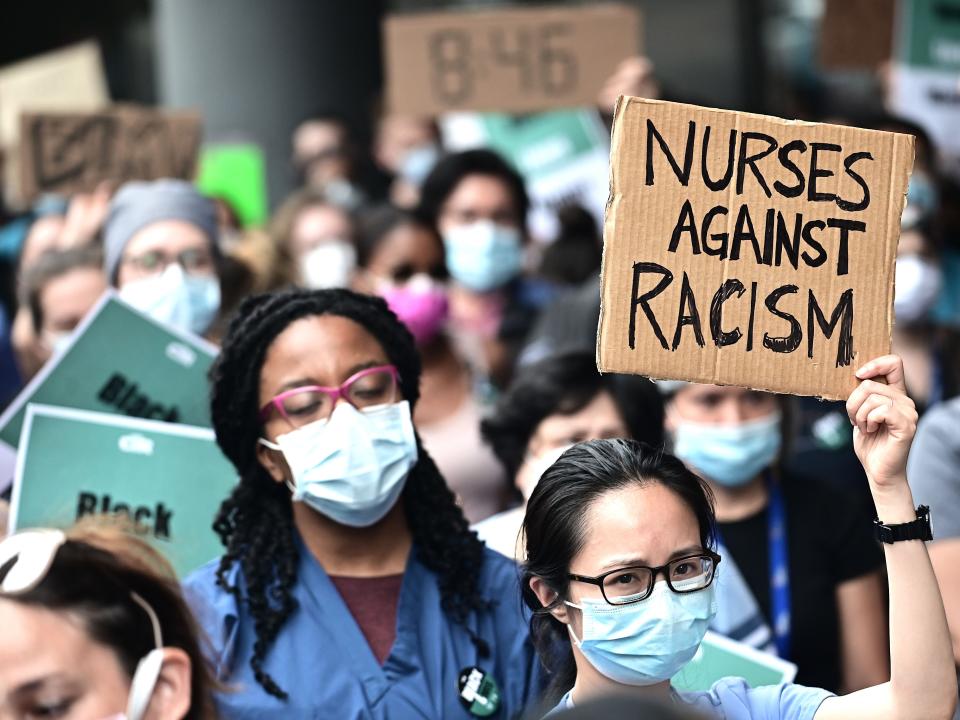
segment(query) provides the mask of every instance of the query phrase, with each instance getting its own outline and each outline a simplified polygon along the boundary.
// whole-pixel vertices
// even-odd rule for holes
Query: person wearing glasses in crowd
[[[226,552],[187,579],[188,597],[212,644],[212,658],[220,678],[238,690],[218,695],[223,716],[259,718],[322,717],[427,718],[512,717],[541,689],[538,664],[516,596],[519,584],[514,563],[484,547],[469,528],[440,472],[419,441],[412,418],[419,395],[421,367],[413,336],[380,298],[340,289],[315,291],[295,290],[247,298],[233,319],[212,373],[211,417],[218,444],[237,469],[240,481],[214,522]]]
[[[221,288],[219,274],[221,259],[217,242],[217,217],[214,202],[199,194],[187,181],[166,179],[152,182],[130,182],[121,187],[112,200],[103,232],[104,248],[104,265],[108,281],[117,288],[122,299],[156,319],[201,336],[210,329],[221,307]]]
[[[0,541],[0,626],[4,635],[0,647],[0,718],[7,720],[34,720],[41,717],[62,720],[213,720],[216,716],[212,696],[212,677],[200,651],[197,629],[170,566],[143,541],[115,529],[84,525],[66,533],[60,530],[28,529]]]
[[[923,539],[931,539],[930,508],[915,508],[904,468],[918,418],[913,402],[906,396],[901,360],[895,356],[883,356],[858,369],[859,384],[846,402],[857,454],[864,467],[878,514],[877,535],[883,541],[889,578],[891,681],[839,697],[821,689],[790,684],[751,688],[739,677],[721,680],[705,693],[676,693],[669,681],[696,653],[716,608],[714,579],[723,559],[716,552],[715,525],[709,487],[677,458],[630,440],[599,440],[573,446],[546,472],[529,499],[524,526],[527,547],[522,599],[534,613],[530,630],[552,679],[550,691],[561,698],[556,709],[572,707],[593,697],[630,688],[640,697],[671,699],[725,720],[769,719],[815,720],[949,719],[956,703],[953,656],[941,597]]]

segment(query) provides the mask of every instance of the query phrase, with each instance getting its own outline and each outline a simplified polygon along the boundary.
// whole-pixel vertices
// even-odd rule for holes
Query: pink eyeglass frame
[[[395,385],[399,385],[399,374],[397,368],[393,365],[382,365],[363,369],[351,376],[338,387],[313,386],[303,386],[287,390],[274,397],[260,409],[260,420],[266,420],[269,411],[274,407],[285,420],[290,420],[283,406],[283,401],[289,397],[308,391],[319,391],[331,398],[333,407],[341,399],[350,402],[346,395],[352,385],[357,381],[369,375],[380,372],[388,372],[392,377]]]

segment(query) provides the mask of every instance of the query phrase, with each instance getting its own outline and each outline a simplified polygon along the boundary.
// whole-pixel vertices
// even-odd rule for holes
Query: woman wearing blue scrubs
[[[639,697],[668,699],[725,720],[949,720],[956,704],[956,684],[951,643],[939,590],[922,540],[930,538],[929,508],[915,508],[904,468],[918,417],[912,401],[906,396],[901,359],[889,355],[867,363],[856,373],[861,382],[847,401],[857,455],[866,472],[879,518],[878,537],[883,540],[889,581],[891,681],[839,697],[820,689],[788,684],[751,689],[742,678],[725,678],[706,692],[679,693],[671,689],[670,679],[693,657],[716,610],[714,577],[721,559],[715,552],[714,521],[709,488],[676,458],[628,440],[600,440],[574,446],[546,471],[528,502],[524,526],[527,554],[523,599],[535,613],[531,630],[552,677],[551,691],[562,709],[616,691],[631,691]]]
[[[517,571],[512,562],[486,549],[471,532],[434,463],[420,445],[410,415],[419,393],[420,364],[412,336],[380,299],[340,290],[286,292],[247,299],[232,322],[212,374],[211,415],[219,446],[237,468],[241,480],[214,523],[227,551],[186,580],[189,598],[210,639],[212,659],[228,688],[217,699],[224,718],[509,718],[521,711],[539,692],[538,666],[517,596]]]

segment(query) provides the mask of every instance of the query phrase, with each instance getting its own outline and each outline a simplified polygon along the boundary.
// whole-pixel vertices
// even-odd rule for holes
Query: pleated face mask
[[[419,458],[409,402],[400,402],[358,409],[346,402],[338,403],[329,419],[315,421],[278,437],[276,444],[260,439],[262,444],[282,452],[293,476],[291,487],[294,501],[304,502],[318,512],[341,524],[356,527],[367,527],[381,520],[395,504],[403,490],[408,474]]]
[[[713,584],[696,592],[674,593],[664,580],[655,585],[651,595],[642,601],[620,606],[611,605],[603,600],[583,600],[580,604],[566,603],[582,612],[582,637],[578,639],[568,624],[571,638],[584,656],[602,675],[620,683],[637,686],[651,685],[670,679],[694,656],[716,611],[716,603]]]

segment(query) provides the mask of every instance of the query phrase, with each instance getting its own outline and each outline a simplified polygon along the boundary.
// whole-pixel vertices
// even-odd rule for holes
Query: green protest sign
[[[196,183],[200,191],[209,196],[222,197],[228,201],[236,211],[243,226],[258,225],[266,221],[268,214],[266,175],[264,153],[257,145],[237,143],[205,146],[201,151],[198,177]]]
[[[751,687],[792,682],[796,675],[797,666],[789,662],[713,632],[708,632],[693,659],[676,675],[671,680],[671,685],[680,692],[706,691],[717,681],[726,677],[743,677]]]
[[[108,291],[73,333],[67,347],[52,358],[0,416],[0,491],[6,488],[12,478],[13,463],[27,404],[37,403],[132,416],[209,428],[207,372],[217,352],[216,347],[197,337],[159,323],[120,301],[114,291]]]
[[[224,551],[211,526],[217,510],[236,482],[236,472],[219,450],[209,429],[50,406],[29,404],[26,412],[17,460],[10,515],[11,530],[35,527],[68,527],[86,515],[125,514],[135,529],[167,557],[180,577]]]

